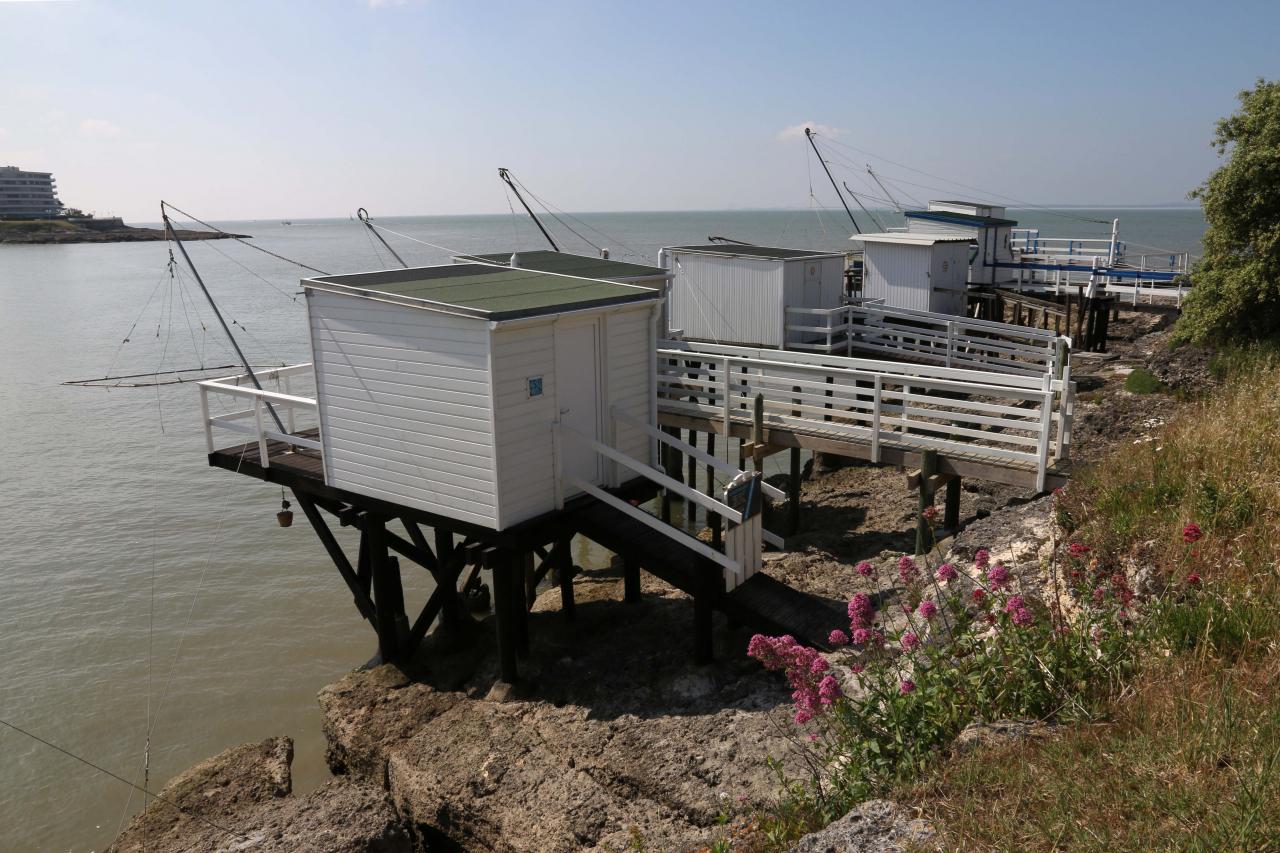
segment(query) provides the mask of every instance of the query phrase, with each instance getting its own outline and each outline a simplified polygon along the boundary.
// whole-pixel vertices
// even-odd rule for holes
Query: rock
[[[956,738],[950,748],[959,755],[980,747],[997,746],[1029,739],[1045,737],[1057,730],[1059,726],[1028,719],[1015,719],[990,722],[975,722],[968,725]]]
[[[275,737],[256,744],[245,744],[228,750],[184,772],[166,785],[144,813],[137,814],[108,850],[117,853],[165,853],[194,850],[226,851],[237,850],[270,851],[324,850],[333,853],[411,853],[415,846],[385,792],[376,786],[344,780],[330,782],[305,797],[290,796],[293,743],[288,737]]]
[[[932,848],[936,833],[927,822],[910,816],[901,806],[886,800],[870,800],[861,804],[820,831],[804,836],[788,853],[885,853]]]

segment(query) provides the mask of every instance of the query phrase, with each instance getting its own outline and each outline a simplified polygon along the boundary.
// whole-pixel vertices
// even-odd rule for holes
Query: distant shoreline
[[[0,245],[26,245],[90,243],[139,242],[166,240],[164,229],[132,227],[116,219],[99,221],[87,220],[72,221],[66,220],[26,220],[0,221]],[[245,238],[251,235],[203,231],[176,230],[177,237],[184,240],[196,240],[238,238]]]

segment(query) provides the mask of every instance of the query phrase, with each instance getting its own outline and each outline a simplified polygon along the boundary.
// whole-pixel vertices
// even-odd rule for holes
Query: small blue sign
[[[529,397],[537,397],[543,394],[543,376],[536,376],[528,379],[528,393]]]

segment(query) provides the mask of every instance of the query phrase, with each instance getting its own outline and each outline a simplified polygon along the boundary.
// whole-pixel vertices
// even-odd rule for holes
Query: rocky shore
[[[133,227],[125,225],[118,220],[41,220],[37,221],[0,221],[0,244],[26,244],[100,243],[158,241],[166,239],[166,232],[162,229]],[[195,231],[178,229],[177,234],[181,240],[201,240],[235,238],[246,238],[251,235],[231,234],[209,231]]]
[[[465,637],[433,637],[415,667],[357,669],[320,693],[332,781],[302,798],[290,794],[291,741],[283,737],[231,749],[171,781],[147,813],[136,817],[111,850],[222,849],[353,851],[700,851],[731,838],[751,838],[751,814],[777,797],[780,773],[803,774],[784,681],[745,657],[748,632],[717,622],[715,666],[695,667],[689,647],[690,604],[683,594],[645,574],[641,604],[623,604],[620,570],[587,571],[577,582],[578,622],[565,623],[554,590],[540,596],[529,624],[533,648],[523,670],[529,683],[515,692],[499,684],[491,624],[476,624]],[[820,464],[803,487],[803,529],[789,540],[790,551],[768,555],[767,573],[805,590],[843,600],[868,584],[853,568],[864,558],[890,565],[914,544],[916,500],[900,471],[857,464],[824,471]],[[1087,459],[1112,443],[1135,441],[1176,403],[1167,395],[1132,395],[1122,389],[1128,369],[1144,365],[1168,385],[1195,391],[1210,380],[1206,366],[1190,351],[1171,361],[1161,348],[1167,317],[1125,313],[1110,355],[1073,360],[1073,374],[1088,391],[1076,409],[1076,456]],[[965,529],[943,547],[960,563],[984,547],[1032,586],[1055,537],[1050,500],[974,481],[961,494]],[[929,849],[931,829],[898,804],[872,800],[793,849],[800,851]],[[1022,726],[1014,724],[966,734],[970,740],[1029,736]],[[891,598],[893,589],[869,590]]]

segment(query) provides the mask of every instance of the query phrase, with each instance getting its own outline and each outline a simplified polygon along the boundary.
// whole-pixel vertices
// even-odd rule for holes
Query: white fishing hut
[[[863,268],[863,298],[880,300],[887,307],[960,315],[965,314],[970,238],[960,235],[902,233],[902,232],[857,235],[850,239],[864,243]]]
[[[969,261],[969,281],[976,284],[986,284],[1014,279],[1016,275],[1009,267],[996,267],[997,263],[1014,263],[1011,245],[1012,229],[1018,225],[1016,221],[1005,217],[1006,207],[984,203],[950,200],[931,200],[926,210],[904,210],[909,234],[939,234],[968,237],[974,244]]]
[[[500,530],[557,509],[557,462],[564,473],[597,485],[612,485],[617,472],[583,441],[566,442],[557,450],[552,427],[556,421],[645,463],[651,459],[651,442],[643,431],[613,420],[613,406],[648,425],[656,420],[655,373],[656,321],[662,295],[653,288],[536,271],[475,264],[451,264],[420,268],[304,279],[313,354],[325,483],[329,486]]]
[[[730,344],[783,348],[785,343],[799,342],[802,333],[787,333],[788,309],[828,309],[840,307],[843,297],[844,257],[842,253],[748,245],[715,245],[666,247],[659,252],[659,264],[672,274],[668,298],[669,329],[681,331],[685,339]],[[792,316],[791,325],[814,325],[800,316]]]

